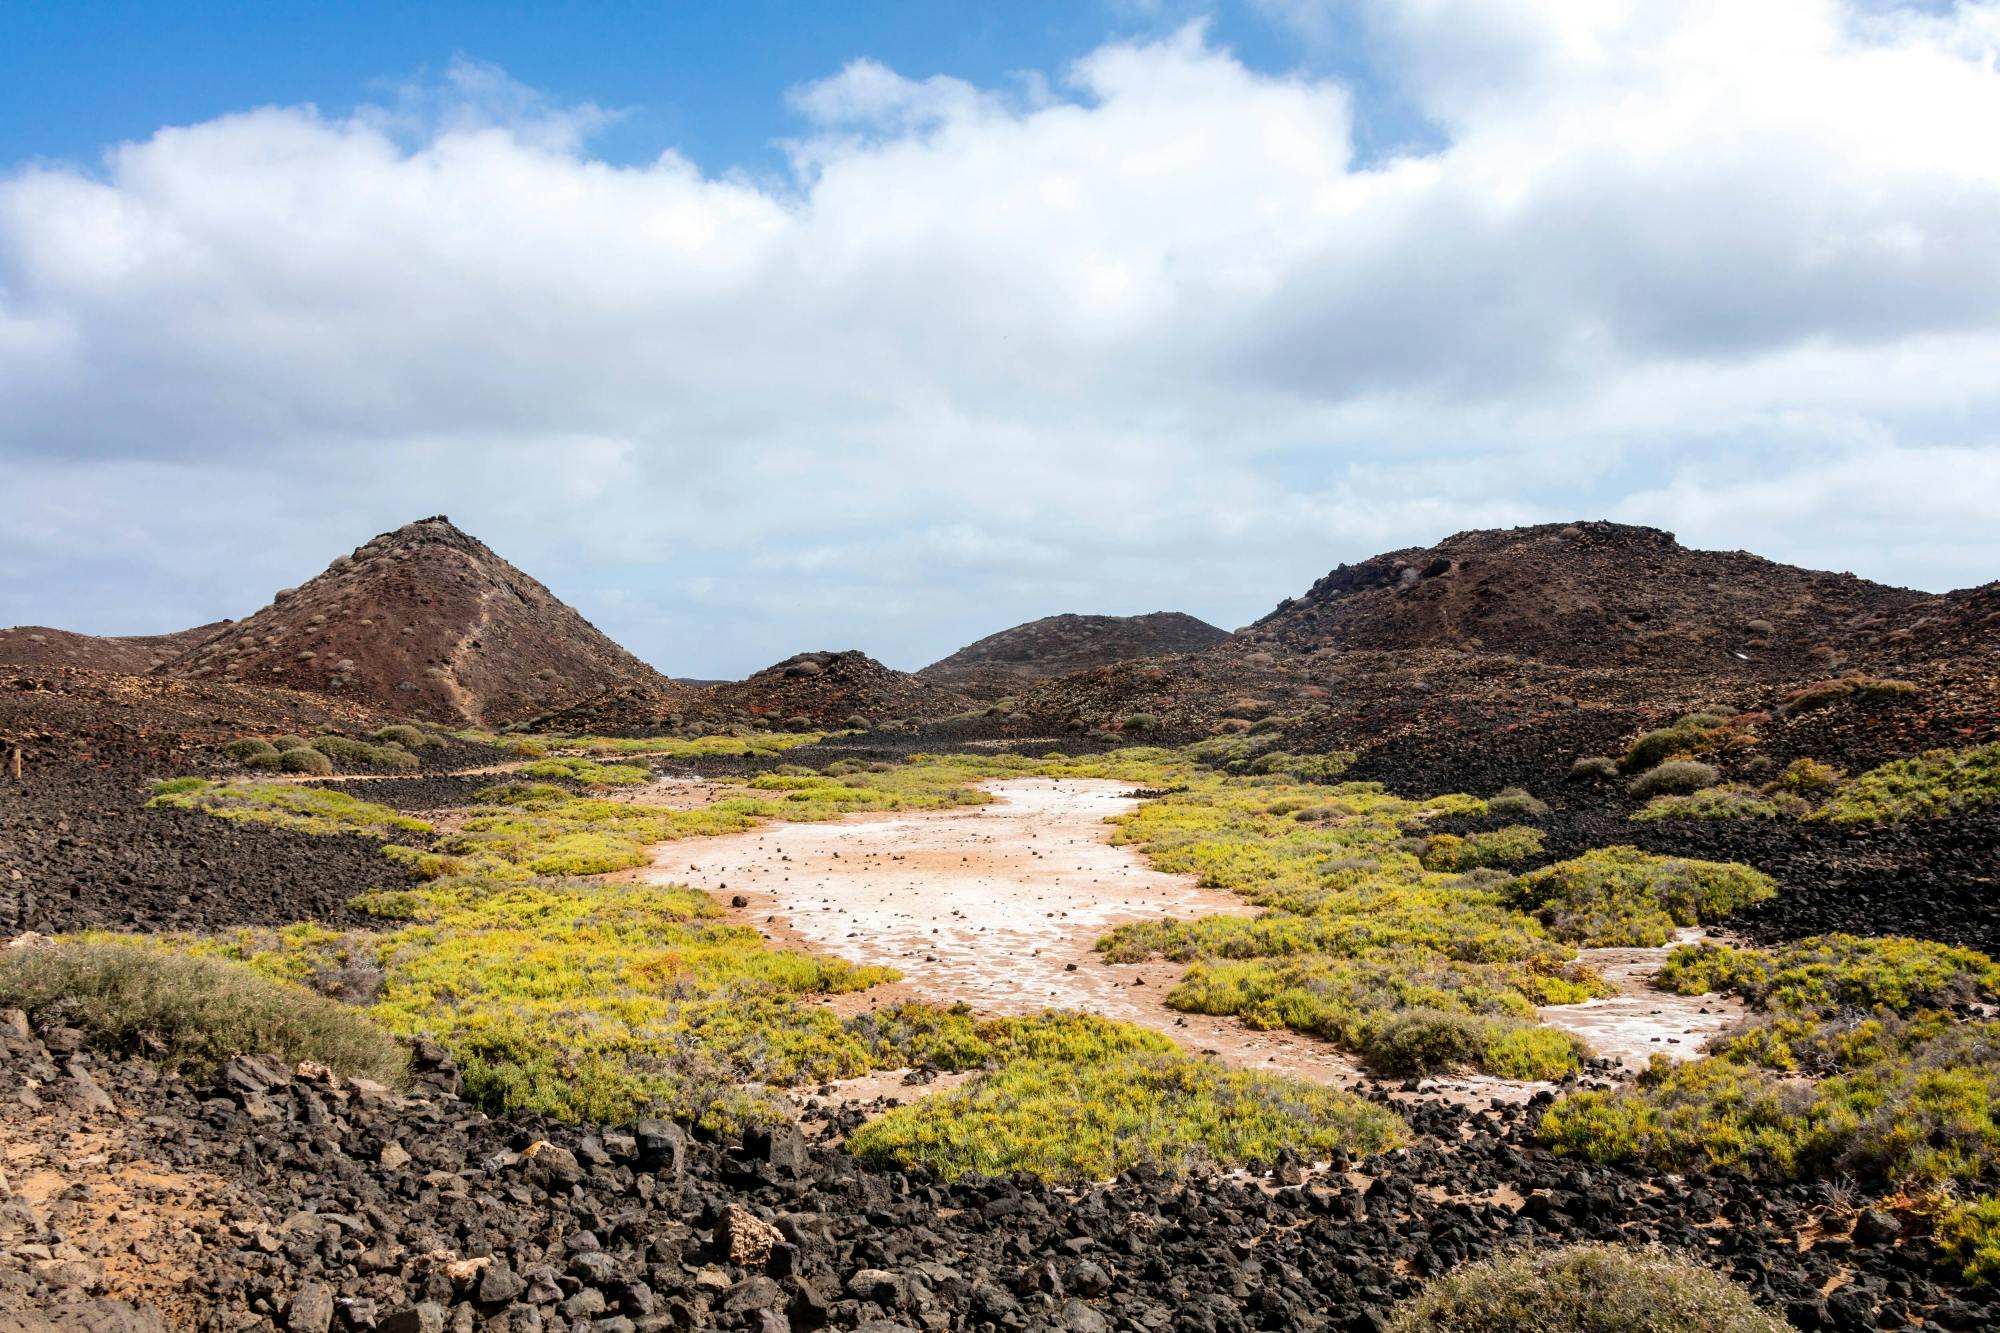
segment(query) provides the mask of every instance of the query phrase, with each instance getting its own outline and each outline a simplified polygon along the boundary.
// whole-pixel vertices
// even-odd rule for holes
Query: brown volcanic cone
[[[27,666],[66,666],[113,673],[142,674],[177,657],[230,625],[227,620],[173,633],[149,636],[96,636],[40,626],[22,626],[0,629],[0,663]]]
[[[1246,641],[1294,650],[1457,647],[1577,666],[1641,664],[1657,667],[1737,670],[1771,666],[1788,671],[1806,663],[1813,647],[1843,635],[1855,618],[1892,612],[1924,599],[1924,594],[1838,574],[1799,569],[1747,553],[1689,550],[1658,529],[1594,522],[1459,533],[1430,549],[1410,548],[1339,567],[1238,634]]]
[[[836,727],[855,715],[876,723],[888,720],[936,720],[969,710],[973,706],[967,697],[890,668],[858,651],[802,653],[757,673],[745,680],[710,687],[693,710],[712,720],[734,720],[746,717],[767,717],[781,722],[800,717],[815,727]]]
[[[686,693],[602,634],[539,583],[440,516],[410,524],[366,543],[299,588],[279,591],[272,604],[159,670],[166,675],[300,688],[372,704],[392,712],[463,724],[496,725],[551,712],[622,686],[648,686],[672,696]]]
[[[1058,615],[1035,620],[983,638],[916,672],[919,678],[982,700],[996,699],[1037,681],[1118,662],[1201,650],[1232,638],[1230,633],[1182,612],[1158,612],[1134,616]]]

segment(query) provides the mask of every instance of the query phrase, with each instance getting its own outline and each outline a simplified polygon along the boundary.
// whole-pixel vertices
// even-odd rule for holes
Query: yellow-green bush
[[[646,783],[651,775],[645,767],[637,765],[602,764],[587,758],[577,757],[545,759],[525,765],[518,770],[521,776],[548,780],[565,779],[600,785],[634,785]]]
[[[1510,900],[1533,911],[1555,937],[1589,946],[1656,946],[1671,940],[1675,928],[1714,921],[1747,904],[1773,897],[1777,886],[1768,876],[1740,864],[1653,855],[1626,844],[1598,849],[1515,878],[1506,889]]]
[[[2000,1195],[1987,1194],[1965,1202],[1945,1204],[1934,1220],[1935,1240],[1944,1254],[1970,1281],[1991,1283],[2000,1278]]]
[[[1433,835],[1426,842],[1421,861],[1425,869],[1436,871],[1461,872],[1480,868],[1515,864],[1541,854],[1545,839],[1540,831],[1527,826],[1513,825],[1496,830],[1471,833],[1463,836],[1448,834]]]
[[[196,810],[219,818],[276,825],[317,834],[361,833],[384,838],[393,832],[430,832],[430,825],[385,806],[360,800],[344,792],[285,783],[257,782],[216,782],[190,777],[155,784],[149,807]]]
[[[1803,939],[1771,949],[1739,948],[1705,942],[1675,949],[1661,970],[1657,985],[1684,996],[1719,991],[1740,994],[1757,1006],[1788,1014],[1823,1014],[1838,1010],[1886,1009],[1902,1014],[2000,998],[2000,964],[1978,951],[1920,939],[1834,934]]]
[[[2000,743],[1970,749],[1929,751],[1918,757],[1885,764],[1841,783],[1828,801],[1808,818],[1838,825],[1868,825],[1947,816],[1958,811],[2000,800]]]
[[[1177,1053],[1126,1054],[1080,1064],[1062,1059],[1026,1058],[977,1077],[965,1087],[926,1098],[866,1124],[849,1138],[848,1149],[863,1160],[889,1165],[924,1164],[945,1177],[1025,1171],[1067,1184],[1103,1180],[1141,1163],[1182,1167],[1198,1163],[1229,1165],[1269,1162],[1286,1149],[1308,1158],[1325,1158],[1338,1150],[1366,1156],[1407,1142],[1407,1129],[1394,1113],[1345,1092],[1260,1073],[1233,1070]]]

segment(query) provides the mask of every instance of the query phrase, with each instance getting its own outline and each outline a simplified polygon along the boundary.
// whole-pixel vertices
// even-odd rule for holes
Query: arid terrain
[[[1600,522],[1473,533],[1343,566],[1234,635],[1184,616],[1049,616],[907,674],[856,651],[803,652],[741,681],[691,686],[637,661],[483,544],[436,518],[380,536],[258,612],[181,635],[106,640],[30,627],[0,633],[0,1328],[639,1333],[656,1329],[1385,1330],[1440,1276],[1521,1247],[1595,1243],[1710,1269],[1772,1329],[1991,1328],[2000,1314],[2000,607],[1992,585],[1936,598]]]

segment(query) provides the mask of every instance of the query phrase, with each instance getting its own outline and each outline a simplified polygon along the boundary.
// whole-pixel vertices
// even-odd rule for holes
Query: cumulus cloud
[[[1162,39],[1107,44],[1049,79],[993,88],[859,60],[790,96],[802,124],[785,181],[707,174],[676,154],[626,167],[590,155],[600,108],[560,106],[476,63],[354,114],[267,106],[114,147],[94,169],[35,163],[0,177],[0,478],[21,517],[0,534],[0,617],[134,632],[246,609],[377,529],[444,508],[669,671],[733,674],[807,646],[861,646],[912,666],[1013,620],[1059,611],[1186,609],[1235,626],[1337,562],[1472,526],[1607,514],[1673,526],[1687,538],[1934,588],[2000,576],[1990,516],[2000,490],[2000,150],[2000,4],[1965,2],[1941,13],[1810,0],[1676,4],[1387,0],[1362,8],[1373,64],[1442,135],[1437,150],[1364,161],[1354,151],[1357,90],[1334,78],[1253,71],[1196,25]],[[1311,26],[1310,0],[1274,7]]]

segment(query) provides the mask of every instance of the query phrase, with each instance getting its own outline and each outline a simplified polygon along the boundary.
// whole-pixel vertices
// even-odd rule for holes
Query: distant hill
[[[740,681],[710,687],[691,708],[709,720],[722,721],[764,717],[779,723],[800,719],[814,727],[837,727],[853,716],[875,723],[893,720],[936,720],[971,709],[971,699],[911,674],[893,670],[858,650],[800,653]]]
[[[41,626],[22,626],[0,629],[0,663],[30,666],[68,666],[113,673],[142,674],[177,657],[231,624],[227,620],[173,633],[148,636],[95,636]]]
[[[998,698],[1040,680],[1119,662],[1201,650],[1230,639],[1230,633],[1180,612],[1157,612],[1131,616],[1110,616],[1065,614],[1041,618],[983,638],[916,672],[921,679],[982,699]]]
[[[1521,656],[1574,666],[1730,667],[1733,663],[1803,665],[1816,647],[1845,636],[1852,625],[1927,600],[1923,593],[1881,585],[1847,574],[1807,570],[1746,553],[1690,550],[1659,529],[1600,522],[1461,532],[1430,548],[1408,548],[1339,567],[1238,634],[1245,644],[1294,650],[1456,648]]]
[[[299,588],[280,590],[272,604],[158,669],[162,674],[317,691],[409,715],[458,724],[497,725],[550,713],[611,690],[638,686],[670,700],[691,694],[621,648],[540,584],[441,516],[415,522],[371,540]]]

